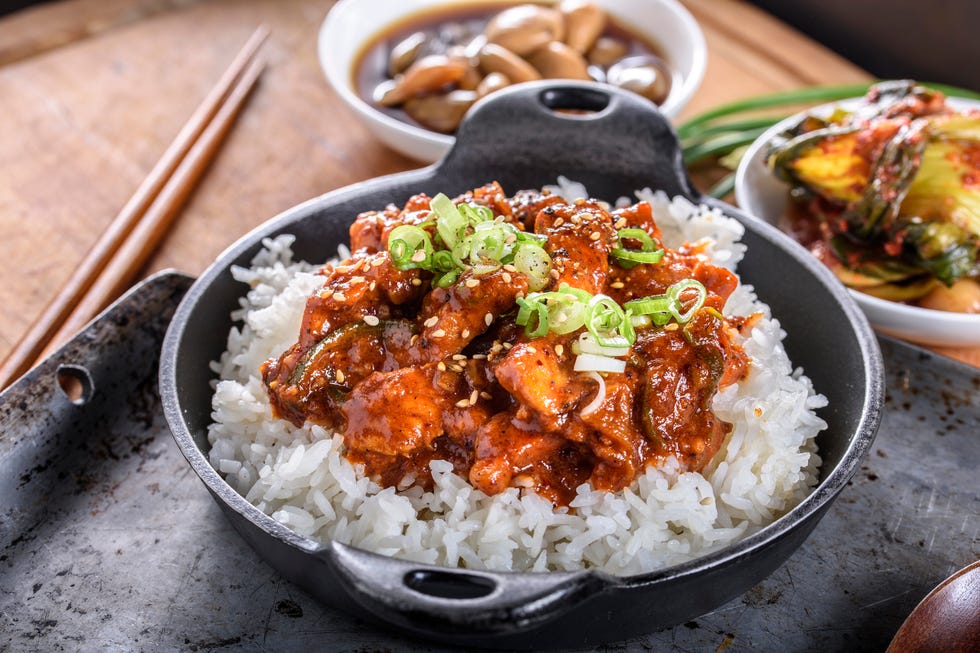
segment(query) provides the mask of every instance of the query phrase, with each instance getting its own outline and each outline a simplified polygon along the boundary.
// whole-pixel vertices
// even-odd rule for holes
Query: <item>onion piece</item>
[[[585,417],[594,412],[599,408],[605,399],[606,393],[606,388],[604,380],[601,375],[594,371],[586,372],[586,376],[595,380],[598,384],[598,388],[595,396],[580,412],[580,416]]]
[[[620,357],[629,354],[631,344],[626,338],[620,337],[611,338],[608,345],[600,345],[589,332],[582,332],[572,346],[573,352],[577,354],[592,354],[611,357]]]
[[[626,361],[606,356],[583,353],[576,356],[573,370],[579,372],[600,372],[621,373],[625,371],[626,365]]]

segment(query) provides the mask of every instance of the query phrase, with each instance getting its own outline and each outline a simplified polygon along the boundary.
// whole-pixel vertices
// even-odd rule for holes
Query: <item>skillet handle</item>
[[[435,633],[473,637],[522,633],[566,613],[611,584],[613,578],[596,572],[506,573],[463,570],[413,563],[368,552],[338,543],[333,543],[320,554],[336,572],[337,577],[352,599],[369,613],[393,625],[424,634]]]
[[[682,195],[695,200],[699,195],[686,174],[679,142],[669,121],[651,102],[633,93],[607,85],[567,80],[551,80],[514,85],[496,92],[474,105],[458,129],[455,145],[437,166],[452,177],[483,179],[487,169],[497,170],[504,188],[511,188],[539,176],[543,183],[553,183],[558,174],[573,179],[589,179],[589,193],[596,198],[621,191],[625,184],[662,189],[670,196]]]

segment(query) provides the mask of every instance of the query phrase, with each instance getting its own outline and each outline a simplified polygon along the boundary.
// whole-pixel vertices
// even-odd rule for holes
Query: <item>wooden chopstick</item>
[[[132,197],[106,229],[58,294],[37,319],[0,366],[0,388],[5,387],[29,369],[38,359],[64,342],[123,291],[162,238],[215,153],[260,74],[263,63],[255,59],[259,48],[269,34],[264,26],[254,32],[215,86],[196,110]]]

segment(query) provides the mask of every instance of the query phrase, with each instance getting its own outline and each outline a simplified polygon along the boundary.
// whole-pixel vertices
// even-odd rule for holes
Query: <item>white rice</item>
[[[826,425],[813,411],[826,403],[799,369],[794,370],[780,342],[785,334],[749,286],[739,285],[726,306],[727,314],[749,315],[760,310],[764,316],[742,343],[751,360],[748,376],[717,394],[712,407],[717,415],[735,426],[719,453],[702,473],[679,473],[675,465],[647,470],[630,488],[615,494],[579,487],[571,509],[554,509],[548,500],[512,489],[491,497],[475,489],[445,461],[432,462],[433,490],[381,488],[363,476],[342,456],[343,438],[309,422],[301,428],[273,418],[258,372],[260,364],[295,342],[306,298],[324,281],[307,264],[291,263],[291,236],[265,241],[250,270],[234,268],[233,276],[251,287],[233,318],[244,323],[229,332],[227,352],[212,367],[220,376],[213,399],[210,461],[227,482],[258,508],[300,534],[321,541],[336,540],[381,553],[415,561],[476,569],[528,571],[573,570],[591,566],[619,576],[646,572],[693,559],[726,546],[762,528],[799,503],[816,483],[819,460],[813,439]],[[718,212],[644,189],[636,197],[650,201],[667,246],[708,239],[713,262],[733,270],[745,251],[742,225]]]

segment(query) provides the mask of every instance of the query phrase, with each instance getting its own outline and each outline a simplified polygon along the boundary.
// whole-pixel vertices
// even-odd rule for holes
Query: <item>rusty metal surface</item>
[[[0,398],[0,651],[146,650],[151,651],[445,651],[328,610],[282,579],[239,539],[174,445],[164,423],[154,382],[159,343],[173,307],[188,285],[188,278],[170,273],[151,280]],[[670,630],[596,650],[608,651],[882,651],[914,605],[941,579],[980,556],[980,443],[980,371],[925,352],[883,339],[889,389],[885,416],[875,445],[862,470],[800,550],[770,578],[718,610]],[[93,388],[89,402],[76,406],[58,389],[58,365],[76,365],[67,373],[91,381]]]

